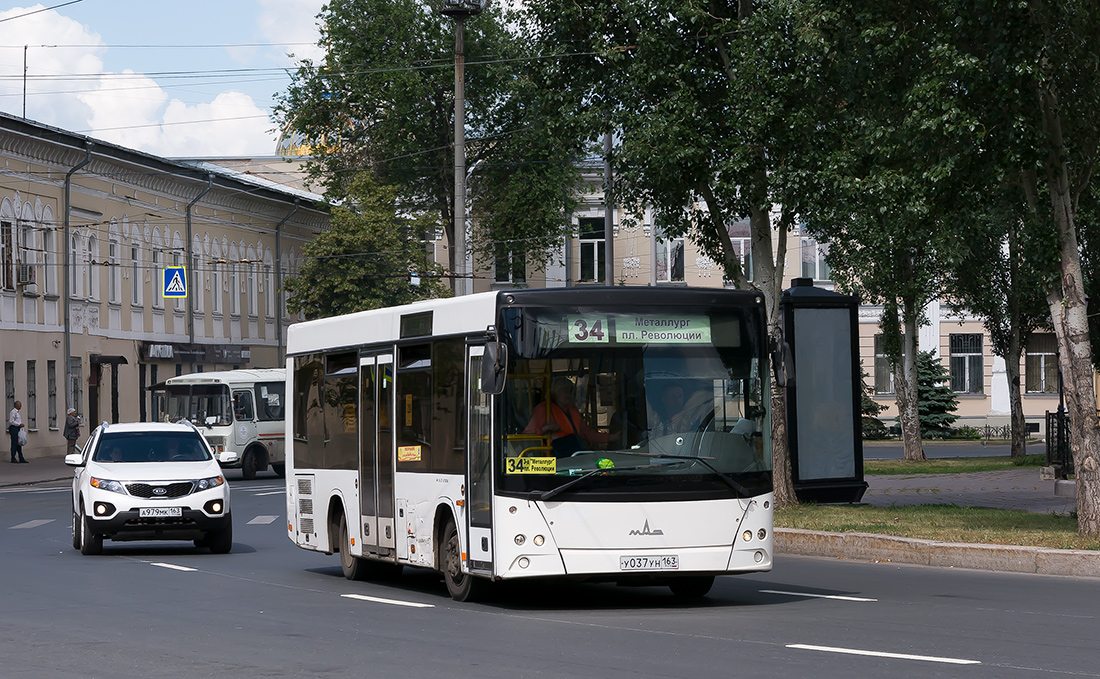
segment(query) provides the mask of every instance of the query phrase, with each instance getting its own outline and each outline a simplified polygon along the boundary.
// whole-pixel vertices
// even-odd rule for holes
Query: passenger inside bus
[[[574,388],[573,382],[568,378],[560,376],[553,379],[551,386],[550,399],[537,404],[523,433],[545,435],[550,436],[553,457],[567,457],[580,450],[589,450],[598,445],[606,445],[611,438],[610,434],[600,432],[589,426],[575,405],[573,394]]]

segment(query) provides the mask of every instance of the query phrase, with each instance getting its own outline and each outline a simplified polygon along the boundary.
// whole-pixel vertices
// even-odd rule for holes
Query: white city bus
[[[285,397],[285,369],[246,369],[195,373],[173,377],[153,387],[159,419],[173,422],[186,418],[198,426],[211,446],[222,468],[240,468],[244,479],[254,479],[257,472],[267,470],[269,466],[280,476],[285,476],[285,428],[284,419]]]
[[[412,566],[441,570],[452,598],[463,601],[480,595],[492,581],[531,577],[556,577],[668,586],[678,596],[705,596],[716,575],[770,570],[773,558],[771,448],[764,302],[759,293],[729,290],[627,288],[568,288],[502,291],[381,309],[295,324],[288,331],[287,508],[289,538],[302,548],[338,555],[348,579],[365,579]],[[567,391],[575,407],[549,404],[551,388]],[[566,444],[564,420],[588,437]]]

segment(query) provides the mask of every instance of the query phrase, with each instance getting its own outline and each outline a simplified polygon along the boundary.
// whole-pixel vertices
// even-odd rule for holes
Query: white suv
[[[104,537],[116,541],[135,540],[194,540],[196,546],[207,547],[214,553],[228,553],[232,546],[232,525],[229,487],[207,443],[199,431],[189,423],[153,423],[103,424],[92,433],[83,452],[66,456],[66,464],[77,469],[73,483],[72,524],[73,547],[87,555],[101,553]]]

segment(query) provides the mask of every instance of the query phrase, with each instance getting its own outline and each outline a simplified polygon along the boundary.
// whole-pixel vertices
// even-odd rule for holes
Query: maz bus
[[[773,556],[771,447],[764,300],[759,293],[728,290],[628,288],[567,288],[501,291],[369,311],[295,324],[288,331],[287,508],[289,538],[302,548],[338,555],[348,579],[368,579],[413,566],[441,570],[452,598],[462,601],[479,596],[492,581],[534,576],[668,586],[677,596],[704,597],[717,575],[771,570]],[[564,443],[565,422],[585,435]]]
[[[285,372],[283,368],[271,369],[244,369],[195,373],[173,377],[153,387],[158,414],[161,420],[175,422],[185,418],[197,426],[213,449],[216,459],[223,468],[240,468],[244,479],[254,479],[258,471],[266,471],[269,466],[280,476],[285,476],[284,414],[285,404]]]

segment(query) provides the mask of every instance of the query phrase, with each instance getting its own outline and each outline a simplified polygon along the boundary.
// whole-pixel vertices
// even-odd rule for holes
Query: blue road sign
[[[172,298],[179,299],[187,297],[187,282],[185,267],[181,266],[178,267],[165,267],[163,274],[162,294],[164,298]]]

